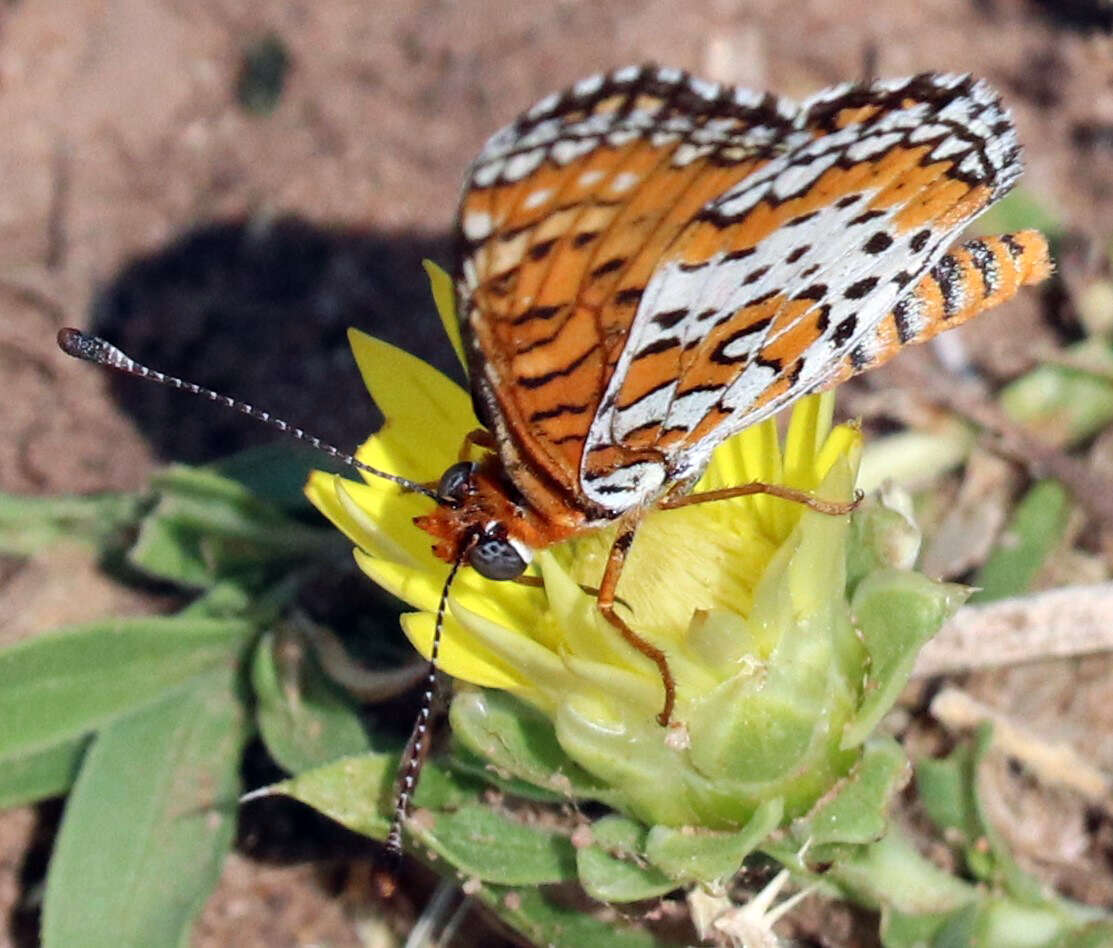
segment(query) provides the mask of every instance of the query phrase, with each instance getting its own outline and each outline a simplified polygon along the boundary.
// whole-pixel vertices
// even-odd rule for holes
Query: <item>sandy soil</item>
[[[139,487],[158,460],[209,458],[269,436],[174,395],[116,383],[59,355],[52,339],[60,325],[96,326],[161,368],[264,404],[343,444],[352,444],[376,422],[347,355],[343,329],[354,324],[451,366],[423,285],[419,260],[444,256],[462,171],[484,137],[542,94],[602,67],[651,59],[685,67],[709,77],[800,95],[842,79],[934,69],[978,72],[997,84],[1013,108],[1029,160],[1025,188],[1082,238],[1105,247],[1113,236],[1113,42],[1099,4],[1075,4],[1090,20],[1052,19],[1054,5],[1016,0],[750,0],[493,2],[184,0],[16,0],[0,12],[0,246],[0,370],[5,394],[0,404],[0,489],[35,494]],[[272,869],[237,858],[198,930],[197,945],[248,944],[242,933],[257,929],[260,944],[356,944],[354,922],[320,893],[311,871]],[[1081,747],[1113,773],[1113,736],[1107,702],[1108,662],[1053,664],[994,678],[983,686],[1002,707]],[[67,616],[41,607],[58,589],[35,563],[2,573],[0,642],[31,633]],[[290,70],[277,106],[268,116],[246,112],[236,95],[246,49],[273,34],[289,54]],[[30,832],[26,813],[0,821],[0,901],[6,907],[19,897],[17,852]],[[1109,903],[1108,838],[1090,855],[1107,875],[1071,894]],[[105,594],[95,601],[104,612],[147,607]]]

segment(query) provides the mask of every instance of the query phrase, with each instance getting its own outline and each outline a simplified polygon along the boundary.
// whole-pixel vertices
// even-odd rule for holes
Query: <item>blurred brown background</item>
[[[800,96],[845,79],[933,70],[973,71],[993,81],[1013,109],[1027,153],[1026,190],[1075,234],[1105,247],[1113,233],[1113,7],[1101,2],[1041,3],[1030,0],[759,0],[449,2],[445,0],[307,0],[285,3],[246,0],[10,0],[0,12],[0,227],[0,373],[0,490],[33,493],[138,488],[159,459],[203,460],[270,437],[195,401],[107,378],[60,355],[52,341],[60,325],[93,326],[158,367],[252,400],[349,446],[376,422],[347,354],[344,329],[355,324],[451,367],[420,270],[423,255],[444,262],[462,172],[485,137],[545,93],[599,69],[647,60],[684,67],[706,77]],[[251,943],[232,932],[267,919],[259,944],[357,943],[334,903],[298,902],[296,870],[258,869],[235,859],[198,935],[214,944]],[[2,639],[123,604],[75,566],[61,591],[50,575],[8,577],[0,587],[0,607],[21,612]],[[12,898],[32,820],[27,813],[0,816],[0,903]],[[982,333],[1000,332],[1007,309],[986,316]]]

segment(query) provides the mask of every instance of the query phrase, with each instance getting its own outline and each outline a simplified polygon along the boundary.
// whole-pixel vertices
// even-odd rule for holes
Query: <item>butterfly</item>
[[[849,509],[775,484],[747,484],[691,494],[716,445],[795,401],[885,362],[906,345],[923,342],[1045,278],[1052,270],[1046,240],[1034,230],[953,243],[967,223],[1011,190],[1021,173],[1020,150],[1012,120],[989,84],[966,75],[936,74],[836,86],[800,102],[705,81],[679,70],[646,65],[593,76],[543,99],[488,140],[470,167],[457,218],[455,288],[476,412],[482,424],[437,484],[419,484],[373,468],[256,408],[138,365],[105,341],[65,328],[58,341],[70,354],[202,394],[312,443],[344,462],[429,497],[434,508],[415,522],[434,537],[434,552],[451,565],[438,608],[425,700],[400,769],[395,819],[387,845],[400,852],[401,828],[428,745],[439,642],[449,588],[465,562],[489,579],[522,581],[533,551],[582,533],[618,525],[596,598],[601,613],[630,644],[658,666],[664,693],[660,724],[672,718],[674,688],[666,654],[637,635],[615,608],[622,566],[645,512],[765,492],[834,514]],[[473,445],[487,451],[480,461],[464,460]]]
[[[458,214],[456,292],[477,416],[486,428],[471,439],[491,451],[479,464],[464,461],[448,470],[437,488],[439,506],[416,523],[436,538],[435,553],[452,564],[465,559],[485,577],[510,580],[525,572],[532,551],[605,525],[620,525],[598,592],[599,609],[624,637],[659,667],[665,692],[662,725],[672,716],[673,697],[666,656],[636,635],[615,609],[615,592],[625,557],[645,511],[777,489],[776,485],[743,485],[711,494],[689,494],[719,443],[800,398],[885,362],[904,345],[925,341],[1049,275],[1048,245],[1036,231],[978,239],[948,249],[967,223],[1010,190],[1021,173],[1020,150],[1011,119],[988,84],[965,75],[929,74],[825,89],[802,103],[700,80],[680,70],[641,65],[594,76],[545,98],[488,140],[471,167]]]

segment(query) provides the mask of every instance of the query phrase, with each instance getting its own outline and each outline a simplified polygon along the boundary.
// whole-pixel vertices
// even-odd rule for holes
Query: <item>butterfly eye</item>
[[[528,561],[510,539],[489,532],[481,537],[470,551],[469,562],[483,577],[494,580],[507,580],[514,579],[521,575],[528,565]]]
[[[468,461],[463,461],[454,464],[445,471],[438,484],[437,493],[439,498],[448,502],[458,502],[462,500],[471,488],[472,474],[475,468],[475,463]]]

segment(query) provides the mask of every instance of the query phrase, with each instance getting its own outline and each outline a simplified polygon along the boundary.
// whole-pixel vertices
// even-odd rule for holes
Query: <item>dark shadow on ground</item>
[[[351,325],[402,347],[461,379],[461,373],[436,316],[421,261],[427,257],[449,266],[449,237],[390,235],[318,227],[296,218],[204,224],[156,253],[129,263],[94,299],[91,328],[142,363],[259,406],[345,449],[353,448],[382,421],[361,383],[344,334]],[[186,395],[136,380],[116,376],[112,385],[115,396],[162,459],[202,464],[246,447],[272,442],[281,436],[242,416]]]

